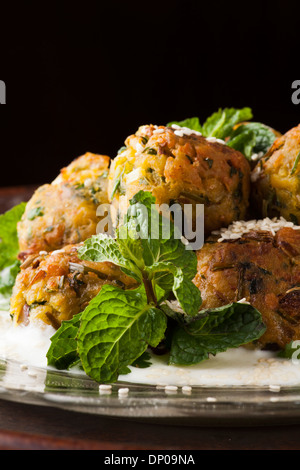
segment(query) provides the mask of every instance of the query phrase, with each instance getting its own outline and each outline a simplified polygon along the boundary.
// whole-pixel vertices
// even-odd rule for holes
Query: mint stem
[[[158,305],[157,300],[153,287],[151,280],[147,279],[148,278],[143,278],[143,281],[147,297],[147,300],[149,304],[153,304],[157,307]]]

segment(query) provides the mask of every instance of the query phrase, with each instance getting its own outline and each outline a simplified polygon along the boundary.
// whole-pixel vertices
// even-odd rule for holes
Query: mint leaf
[[[273,131],[269,128],[263,124],[255,122],[249,123],[240,125],[232,134],[230,138],[227,142],[227,145],[239,151],[244,154],[247,159],[251,159],[250,158],[252,154],[261,152],[264,154],[267,152],[273,143],[276,137]]]
[[[138,368],[146,368],[150,367],[152,363],[151,361],[151,357],[148,351],[145,351],[139,358],[132,363],[132,366]]]
[[[79,362],[79,356],[77,350],[77,342],[76,338],[80,324],[81,312],[72,318],[71,320],[63,321],[60,328],[57,331],[51,338],[51,344],[46,355],[48,365],[61,370],[70,368]]]
[[[80,258],[96,262],[110,261],[119,266],[125,272],[148,287],[148,301],[158,304],[151,293],[155,293],[160,300],[165,297],[172,291],[187,314],[193,315],[197,313],[201,304],[200,291],[191,283],[197,272],[197,259],[195,253],[191,250],[187,250],[181,240],[176,228],[171,220],[158,212],[154,198],[150,192],[139,191],[130,201],[130,206],[124,220],[124,224],[117,229],[115,240],[102,234],[97,235],[86,241],[78,251]]]
[[[266,328],[262,321],[261,314],[251,305],[239,303],[234,303],[215,309],[199,312],[199,316],[183,327],[177,327],[173,333],[170,354],[169,363],[176,365],[190,365],[198,363],[209,358],[209,355],[215,355],[230,348],[235,348],[258,339],[265,332]]]
[[[21,203],[0,216],[0,270],[8,266],[17,259],[19,251],[19,246],[17,230],[17,224],[21,219],[26,207],[26,203]]]
[[[15,283],[16,278],[20,270],[20,261],[16,260],[10,265],[4,268],[0,273],[0,310],[9,311],[10,307],[10,300],[12,293],[13,287]]]
[[[137,235],[136,231],[128,230],[128,228],[124,226],[120,226],[118,230],[117,234],[117,242],[121,255],[126,259],[132,260],[139,270],[143,271],[145,264],[143,257],[143,248],[141,240]]]
[[[80,259],[96,262],[111,262],[118,266],[128,275],[141,282],[141,275],[139,270],[135,264],[129,259],[124,257],[120,251],[120,247],[116,240],[104,234],[98,234],[85,241],[83,245],[78,250],[78,255]]]
[[[240,109],[232,108],[228,108],[220,109],[209,117],[206,120],[202,127],[203,129],[203,135],[206,137],[215,137],[220,139],[224,139],[232,134],[234,126],[241,122],[250,120],[253,117],[251,109],[247,107]]]
[[[295,355],[298,360],[300,349],[300,341],[298,340],[293,340],[287,344],[286,345],[277,355],[282,358],[292,359]],[[299,351],[298,353],[296,352]]]
[[[180,121],[173,121],[167,124],[168,127],[171,127],[173,123],[181,127],[186,127],[190,129],[194,130],[198,132],[202,132],[202,127],[201,125],[198,117],[191,117],[193,118],[188,118],[184,120]]]
[[[193,316],[198,313],[202,302],[200,291],[190,279],[186,277],[182,269],[170,262],[159,262],[146,269],[146,271],[150,280],[154,279],[154,284],[156,284],[165,291],[172,291],[184,312],[188,315]]]
[[[202,301],[200,290],[196,286],[193,282],[188,281],[185,277],[182,270],[178,270],[177,274],[174,278],[174,283],[173,290],[174,294],[180,305],[186,314],[192,316],[196,315],[199,311]]]
[[[85,372],[92,378],[98,382],[108,382],[117,380],[120,371],[140,357],[149,346],[156,347],[164,337],[167,323],[165,314],[160,310],[148,304],[144,288],[125,291],[113,286],[105,285],[81,315],[81,324],[77,338],[79,355]]]
[[[262,123],[256,122],[241,124],[243,122],[253,119],[252,111],[248,106],[240,109],[232,108],[221,108],[206,119],[203,125],[200,124],[199,118],[195,117],[180,121],[174,121],[167,124],[167,126],[175,124],[201,132],[204,137],[215,137],[226,141],[227,145],[243,153],[248,160],[253,153],[266,153],[273,143],[276,137],[272,129]],[[239,123],[239,127],[235,128]]]
[[[161,245],[166,241],[163,238],[162,231],[163,223],[167,223],[170,227],[170,220],[166,221],[160,216],[155,208],[155,199],[150,192],[140,191],[130,200],[130,205],[124,220],[124,223],[122,228],[123,238],[126,231],[137,240],[140,240],[137,243],[141,252],[141,255],[145,265],[151,265],[156,261],[159,254]]]
[[[252,122],[244,125],[246,130],[250,130],[250,131],[254,132],[256,141],[253,149],[253,153],[257,153],[261,152],[266,153],[272,145],[276,138],[276,136],[271,128],[261,123],[257,122]]]
[[[197,260],[195,255],[191,250],[187,250],[181,239],[181,234],[170,218],[164,215],[159,213],[155,204],[155,198],[148,192],[140,191],[130,200],[130,207],[127,213],[124,224],[124,229],[132,233],[137,233],[141,241],[139,256],[142,255],[146,266],[150,266],[155,263],[162,262],[171,262],[178,267],[184,268],[186,277],[191,279],[196,275],[197,269]]]
[[[237,150],[243,154],[249,161],[254,152],[253,150],[256,144],[256,137],[254,132],[245,128],[245,126],[240,125],[236,130],[231,137],[227,142],[228,146]]]
[[[10,305],[10,299],[17,274],[19,273],[20,263],[17,258],[19,251],[19,246],[17,230],[17,225],[25,211],[26,203],[21,203],[0,216],[0,309],[2,310],[9,311]]]

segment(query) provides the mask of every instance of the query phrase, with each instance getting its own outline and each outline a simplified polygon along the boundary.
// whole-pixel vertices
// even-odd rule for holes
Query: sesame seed
[[[118,390],[118,394],[121,395],[127,395],[129,392],[129,388],[121,388]]]
[[[34,371],[29,369],[27,373],[28,375],[29,376],[33,378],[37,378],[37,373]]]
[[[225,144],[225,141],[221,139],[219,139],[215,137],[208,137],[205,139],[209,142],[215,143],[216,142],[221,144]]]
[[[252,230],[259,231],[268,231],[274,236],[281,228],[285,227],[289,227],[295,230],[300,230],[300,226],[295,225],[291,222],[286,220],[281,216],[280,218],[276,218],[270,219],[269,217],[260,220],[238,221],[234,222],[226,228],[222,228],[218,231],[214,231],[214,235],[219,236],[218,241],[219,242],[230,239],[236,239],[241,238],[243,234],[247,233]]]
[[[238,299],[237,303],[250,304],[246,299],[247,298],[243,298],[239,300]]]
[[[99,394],[102,395],[109,395],[113,392],[110,390],[105,390],[99,389]]]
[[[181,236],[181,241],[186,247],[189,243],[189,241],[183,236]]]
[[[185,135],[188,136],[189,136],[193,134],[201,136],[203,135],[198,131],[190,129],[186,127],[182,127],[178,125],[174,124],[172,124],[171,128],[175,129],[174,134],[181,137]]]
[[[207,402],[215,402],[218,400],[214,397],[208,397],[206,398]]]
[[[182,392],[185,393],[190,393],[192,391],[192,387],[190,386],[183,386],[182,388]]]
[[[65,253],[65,250],[63,249],[58,249],[60,250],[56,250],[51,253],[53,255],[64,253]]]
[[[110,391],[112,388],[112,386],[108,384],[100,384],[99,386],[99,390],[104,391]]]
[[[182,131],[176,130],[175,129],[174,134],[180,137],[183,137],[184,133]]]
[[[165,391],[169,392],[167,391],[173,392],[178,390],[178,387],[176,386],[168,385],[165,387]]]
[[[270,391],[275,392],[279,392],[281,389],[282,388],[278,385],[270,384],[269,389]]]

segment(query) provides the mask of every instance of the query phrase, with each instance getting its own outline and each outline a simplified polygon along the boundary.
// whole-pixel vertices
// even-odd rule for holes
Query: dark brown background
[[[136,131],[139,125],[149,123],[160,124],[196,115],[202,120],[221,106],[252,107],[256,120],[262,121],[284,132],[299,122],[300,107],[291,103],[291,83],[299,77],[299,3],[288,0],[272,0],[242,2],[174,0],[134,2],[130,1],[91,1],[78,4],[65,1],[29,2],[2,2],[0,10],[1,21],[0,40],[0,79],[5,81],[7,86],[7,105],[0,108],[0,152],[2,165],[8,170],[0,172],[0,186],[38,183],[51,181],[61,167],[86,151],[104,153],[114,156],[128,135]]]

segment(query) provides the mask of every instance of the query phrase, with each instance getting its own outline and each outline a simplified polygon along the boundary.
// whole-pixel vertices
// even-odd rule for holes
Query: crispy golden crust
[[[258,210],[257,217],[267,217],[282,216],[288,220],[300,225],[300,161],[295,165],[298,156],[300,152],[300,124],[290,130],[282,136],[276,139],[274,143],[263,159],[257,165],[252,173],[253,187],[252,191],[253,195],[253,204]]]
[[[244,298],[260,311],[267,329],[265,333],[257,343],[260,348],[275,344],[282,348],[292,340],[300,338],[300,232],[291,228],[281,228],[274,237],[270,232],[250,232],[239,239],[217,243],[212,237],[197,254],[198,262],[198,273],[193,281],[201,291],[203,302],[203,308],[209,308],[221,306]]]
[[[82,311],[99,292],[104,284],[116,285],[122,288],[129,288],[134,287],[134,281],[123,273],[119,268],[111,263],[96,263],[80,260],[77,255],[77,246],[70,245],[61,250],[47,254],[28,257],[21,267],[21,271],[17,277],[12,296],[10,312],[16,324],[22,323],[26,325],[30,321],[35,321],[39,320],[58,328],[63,320],[71,319],[76,314]]]
[[[183,203],[203,203],[205,207],[205,230],[206,234],[245,216],[248,205],[250,182],[250,166],[242,154],[227,146],[217,142],[211,142],[196,134],[180,136],[176,135],[174,129],[162,126],[158,127],[150,125],[140,127],[137,133],[126,139],[126,149],[116,157],[112,163],[109,178],[108,193],[113,204],[123,216],[126,211],[129,200],[140,190],[150,191],[155,197],[157,204],[176,202]]]
[[[50,251],[58,249],[69,244],[80,243],[96,233],[97,225],[100,219],[96,214],[97,208],[101,203],[107,203],[107,178],[110,159],[106,156],[87,153],[73,162],[67,167],[62,169],[61,173],[52,184],[46,184],[37,189],[27,206],[21,221],[18,225],[18,232],[20,251],[27,254],[37,253],[41,251]]]

